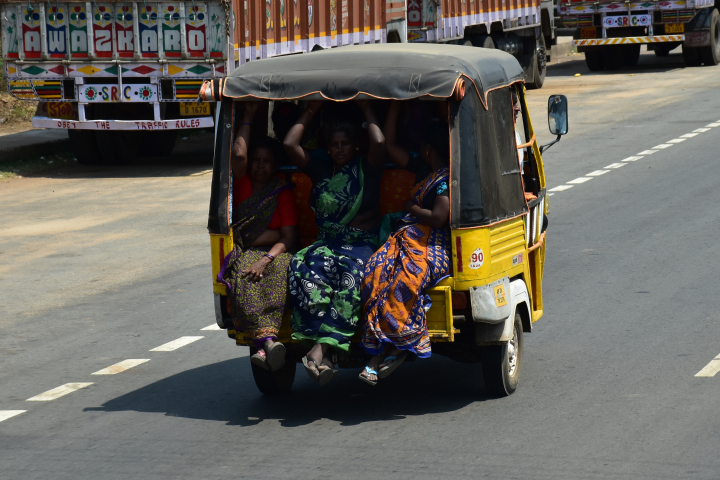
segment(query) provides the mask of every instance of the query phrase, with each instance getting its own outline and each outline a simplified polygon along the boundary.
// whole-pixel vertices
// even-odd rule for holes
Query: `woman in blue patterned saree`
[[[357,331],[361,302],[360,287],[367,260],[376,251],[378,244],[380,183],[385,150],[383,134],[368,102],[358,102],[365,116],[369,146],[367,158],[363,158],[359,153],[359,135],[356,126],[346,121],[337,121],[326,127],[325,141],[331,162],[318,157],[300,145],[306,128],[323,103],[316,101],[311,103],[285,137],[284,146],[290,160],[312,180],[311,205],[315,213],[319,232],[316,242],[296,254],[291,261],[289,273],[289,295],[292,312],[293,338],[313,346],[302,361],[311,378],[323,385],[331,380],[337,371],[332,361],[332,350],[349,351],[350,339]]]

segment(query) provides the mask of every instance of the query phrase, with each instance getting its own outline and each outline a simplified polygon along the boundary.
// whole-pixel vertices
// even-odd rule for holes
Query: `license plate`
[[[682,23],[671,23],[665,25],[665,32],[666,34],[673,33],[684,33],[684,24]]]
[[[180,102],[180,112],[181,116],[208,116],[211,114],[210,109],[210,104],[205,102]]]
[[[581,38],[584,39],[589,39],[596,38],[596,29],[594,28],[581,28]]]

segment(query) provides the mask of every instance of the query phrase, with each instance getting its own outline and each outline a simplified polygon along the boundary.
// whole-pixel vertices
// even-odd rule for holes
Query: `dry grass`
[[[23,101],[16,99],[9,94],[7,88],[7,81],[4,77],[4,66],[2,60],[0,59],[0,134],[4,130],[20,130],[24,127],[31,128],[31,119],[35,112],[37,107],[37,102]],[[0,49],[0,58],[2,53]]]

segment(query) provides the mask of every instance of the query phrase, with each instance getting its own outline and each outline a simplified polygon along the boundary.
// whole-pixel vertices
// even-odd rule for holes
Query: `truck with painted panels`
[[[716,65],[720,62],[720,0],[658,0],[631,2],[572,0],[559,0],[558,10],[563,26],[574,29],[573,44],[580,52],[584,52],[588,68],[593,71],[613,70],[626,66],[633,66],[638,63],[641,45],[645,44],[659,57],[665,57],[674,49],[682,45],[682,55],[687,66]]]
[[[556,43],[554,20],[554,6],[552,0],[407,0],[407,37],[409,42],[453,43],[461,45],[499,49],[515,56],[524,70],[527,88],[542,88],[546,74],[546,63],[550,58],[550,46]]]
[[[4,70],[10,93],[19,99],[40,102],[32,123],[37,128],[67,129],[75,153],[80,163],[121,163],[140,155],[166,154],[172,150],[179,130],[213,127],[214,103],[199,102],[199,89],[205,80],[223,78],[238,65],[251,60],[349,44],[386,42],[388,28],[398,30],[405,19],[404,11],[389,11],[384,0],[309,0],[305,1],[269,0],[228,0],[153,2],[144,1],[82,1],[42,2],[23,0],[0,0],[0,21]]]

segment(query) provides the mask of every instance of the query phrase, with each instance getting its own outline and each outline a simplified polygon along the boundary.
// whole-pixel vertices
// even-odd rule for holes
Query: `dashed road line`
[[[702,133],[706,132],[710,130],[710,128],[706,128],[702,127],[704,128],[699,128],[695,130],[692,131],[695,133]]]
[[[652,148],[652,149],[657,150],[668,148],[674,145],[668,143],[664,143],[653,147]]]
[[[586,176],[597,177],[595,176],[600,176],[604,174],[609,173],[609,170],[597,170],[586,174]]]
[[[210,325],[201,329],[202,331],[206,331],[221,330],[221,328],[216,324],[218,323],[214,323]]]
[[[719,123],[713,122],[715,123],[711,123],[707,125],[706,126],[706,127],[710,127],[712,128],[720,126],[720,123]]]
[[[609,169],[615,169],[620,168],[626,165],[625,163],[615,163],[608,165],[605,167],[602,168]]]
[[[676,144],[680,143],[687,140],[687,138],[675,138],[677,139],[668,140],[667,143]]]
[[[698,133],[686,133],[688,134],[681,135],[680,138],[691,138],[696,136],[700,134]]]
[[[91,375],[112,375],[123,372],[129,369],[144,363],[150,361],[150,359],[128,359],[105,368],[95,372]]]
[[[559,192],[567,190],[573,187],[571,186],[573,185],[561,185],[548,190],[550,192]]]
[[[637,155],[639,156],[631,156],[626,158],[621,161],[623,162],[633,162],[641,159],[645,157],[641,156]]]
[[[655,153],[659,150],[649,149],[638,153],[638,155],[643,156],[650,155]]]
[[[701,370],[695,374],[695,377],[714,377],[720,370],[720,353],[712,360]]]
[[[165,352],[169,351],[173,351],[196,341],[205,337],[201,336],[184,336],[177,339],[152,349],[149,351],[161,351]]]
[[[586,182],[592,180],[592,177],[579,177],[575,179],[567,182],[567,184],[581,184]]]
[[[78,390],[88,387],[94,384],[91,382],[89,383],[68,383],[56,388],[52,389],[33,397],[26,400],[28,401],[51,401],[61,397]]]
[[[8,419],[23,413],[27,411],[25,410],[0,410],[0,422],[1,422]]]

